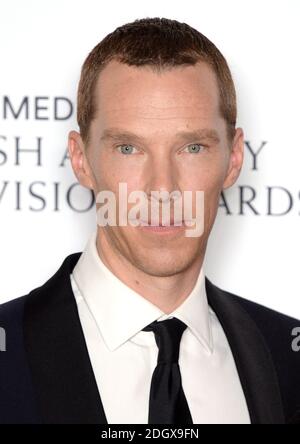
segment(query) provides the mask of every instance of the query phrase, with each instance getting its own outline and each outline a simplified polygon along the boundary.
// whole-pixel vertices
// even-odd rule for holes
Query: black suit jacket
[[[6,351],[0,352],[0,423],[80,423],[107,424],[106,418],[89,357],[69,277],[81,253],[76,253],[67,257],[57,272],[45,284],[26,295],[1,305],[0,310],[0,326],[6,329]],[[292,331],[294,327],[300,326],[300,322],[269,309],[219,289],[206,278],[206,286],[208,301],[221,323],[230,344],[246,399],[252,423],[262,424],[300,423],[300,353],[292,350]]]

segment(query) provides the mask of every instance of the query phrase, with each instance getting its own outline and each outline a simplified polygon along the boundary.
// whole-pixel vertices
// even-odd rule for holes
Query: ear
[[[235,136],[232,142],[232,145],[230,149],[230,154],[229,165],[225,179],[223,185],[223,189],[228,188],[234,184],[239,176],[242,167],[244,155],[244,136],[242,128],[236,128]]]
[[[93,180],[92,173],[87,160],[86,156],[86,152],[84,144],[80,134],[76,131],[73,130],[69,132],[68,139],[68,150],[71,163],[74,173],[77,178],[79,183],[85,187],[93,190]]]

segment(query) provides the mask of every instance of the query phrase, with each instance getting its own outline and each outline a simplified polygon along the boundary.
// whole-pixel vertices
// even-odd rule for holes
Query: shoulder
[[[32,345],[28,339],[28,329],[41,319],[52,321],[65,303],[65,294],[71,289],[69,276],[79,258],[81,253],[75,253],[66,257],[56,273],[42,285],[34,289],[27,294],[0,305],[1,350],[0,355],[0,399],[4,402],[0,403],[0,423],[35,423],[39,420],[36,409],[30,362],[28,358],[28,351]],[[38,340],[41,325],[32,341]]]
[[[15,358],[24,348],[24,329],[26,329],[26,319],[29,318],[29,323],[39,318],[43,312],[47,316],[49,305],[49,301],[55,296],[56,298],[51,307],[64,304],[64,294],[69,290],[70,284],[70,275],[79,258],[82,253],[73,253],[65,258],[55,274],[40,286],[35,288],[28,293],[4,303],[0,304],[0,329],[1,337],[0,350],[9,350],[11,353],[0,353],[1,362]],[[27,315],[30,310],[30,319]]]
[[[233,294],[225,292],[230,297],[245,311],[257,326],[263,338],[271,353],[275,364],[282,380],[286,381],[288,380],[296,382],[298,379],[300,371],[300,320],[279,312],[275,310]],[[300,397],[300,389],[299,394]]]
[[[0,423],[6,424],[15,423],[34,423],[36,419],[35,407],[30,372],[28,365],[24,344],[23,322],[24,312],[24,306],[27,296],[22,296],[0,305],[1,350],[0,353],[0,400]]]
[[[23,295],[4,303],[0,304],[0,327],[4,327],[9,324],[14,325],[18,321],[22,319],[22,316],[27,303],[30,299],[41,296],[46,292],[56,291],[57,289],[68,281],[69,277],[81,254],[80,252],[68,255],[63,261],[53,276],[52,276],[44,283],[40,286],[33,289],[27,294]]]
[[[2,304],[0,304],[0,327],[5,329],[9,326],[16,326],[18,322],[21,322],[24,308],[24,304],[28,295],[23,295],[25,296],[18,297]]]
[[[257,325],[265,337],[272,336],[273,342],[275,338],[280,346],[280,339],[289,338],[289,344],[291,344],[291,339],[295,334],[296,329],[300,327],[300,320],[288,315],[284,314],[266,306],[252,301],[219,288],[215,286],[223,296],[223,297],[231,299],[233,303],[239,305],[241,309],[243,309]]]
[[[277,375],[283,402],[288,417],[292,417],[294,411],[300,411],[300,387],[299,383],[300,365],[300,321],[295,318],[281,313],[275,310],[224,290],[218,287],[207,280],[207,285],[208,293],[212,295],[212,300],[216,308],[216,314],[218,317],[218,311],[220,307],[228,312],[233,313],[229,321],[238,325],[247,332],[249,325],[253,329],[257,331],[256,339],[264,343],[269,353]],[[256,360],[255,353],[251,359]]]
[[[246,313],[249,322],[253,322],[260,332],[273,355],[281,361],[288,358],[289,361],[297,362],[298,370],[300,370],[300,320],[279,312],[273,309],[247,299],[220,288],[208,281],[208,285],[213,291],[217,298],[224,301],[232,307],[237,307],[240,312]],[[296,346],[298,342],[299,347]]]

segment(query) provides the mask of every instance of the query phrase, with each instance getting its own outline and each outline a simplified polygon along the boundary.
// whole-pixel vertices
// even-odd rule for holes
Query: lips
[[[151,221],[147,221],[147,222],[142,220],[141,219],[140,224],[144,226],[161,227],[167,227],[171,226],[176,227],[184,225],[184,221],[180,220],[181,221],[175,221],[171,219],[170,218],[170,223],[161,224],[163,223],[161,222],[158,223],[160,224],[151,224]]]

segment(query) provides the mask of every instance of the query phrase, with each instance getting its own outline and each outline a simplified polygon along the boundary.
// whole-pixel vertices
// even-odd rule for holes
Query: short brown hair
[[[150,18],[139,19],[117,28],[96,45],[87,57],[82,67],[77,96],[77,119],[82,139],[87,143],[90,124],[95,116],[96,109],[93,96],[97,79],[100,72],[112,59],[128,65],[139,66],[147,65],[158,71],[180,65],[193,65],[199,61],[205,61],[211,66],[216,75],[220,94],[220,115],[226,120],[228,139],[232,140],[235,130],[237,110],[236,103],[236,93],[231,73],[225,58],[214,44],[205,36],[195,29],[188,25],[171,19],[154,17]]]

